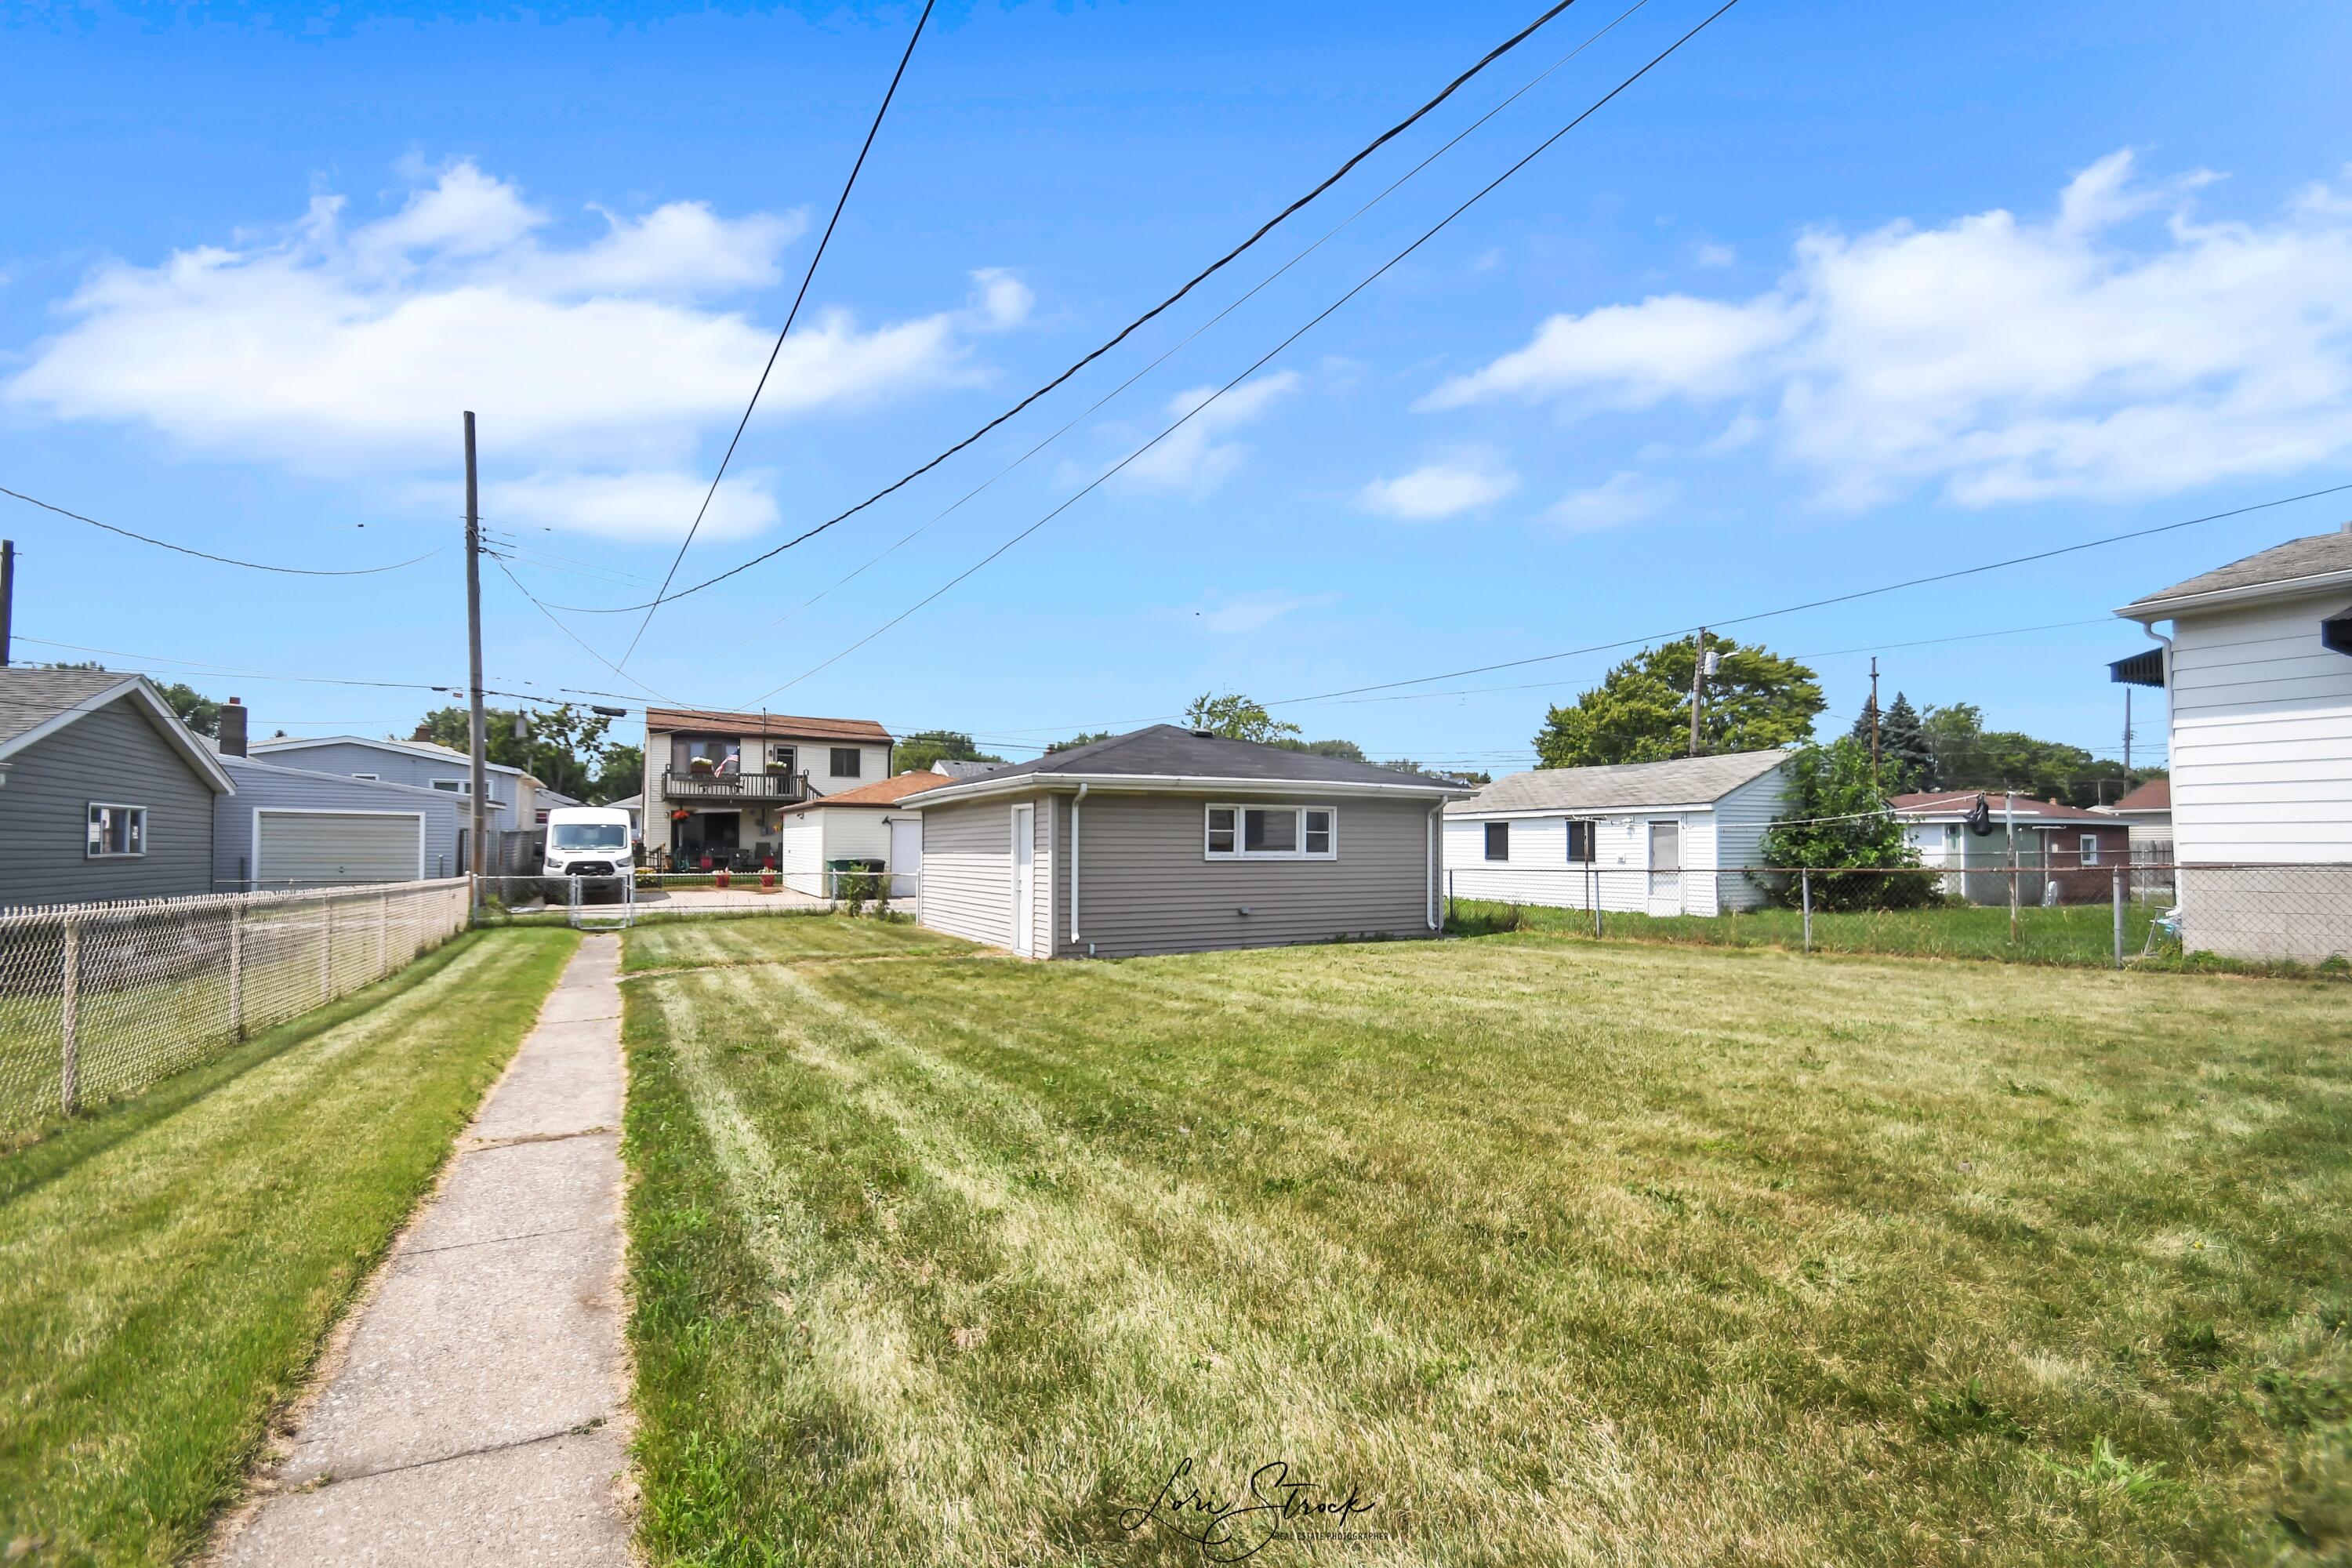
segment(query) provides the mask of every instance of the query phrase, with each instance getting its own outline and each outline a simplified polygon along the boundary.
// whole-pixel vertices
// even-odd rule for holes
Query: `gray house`
[[[215,800],[235,792],[230,775],[143,677],[106,670],[0,668],[0,907],[131,900],[205,894],[212,890]]]
[[[398,881],[457,874],[466,801],[461,795],[429,788],[306,771],[246,756],[247,710],[233,699],[223,710],[217,756],[236,784],[236,794],[215,800],[214,881],[218,891],[230,891]]]
[[[1440,809],[1467,785],[1161,725],[907,795],[895,809],[921,814],[919,919],[929,927],[1036,957],[1117,956],[1321,942],[1345,937],[1427,937],[1439,927]]]

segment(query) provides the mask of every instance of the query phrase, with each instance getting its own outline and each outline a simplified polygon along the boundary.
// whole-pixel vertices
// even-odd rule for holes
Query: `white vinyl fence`
[[[303,891],[220,895],[150,901],[32,908],[0,913],[0,1135],[130,1093],[215,1056],[227,1047],[396,972],[466,927],[468,881],[454,879]]]

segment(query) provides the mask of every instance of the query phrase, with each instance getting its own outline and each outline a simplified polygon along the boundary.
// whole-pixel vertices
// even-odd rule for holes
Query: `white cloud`
[[[500,527],[546,526],[623,541],[674,541],[684,537],[710,487],[709,475],[680,470],[604,473],[557,472],[487,485],[483,492],[484,514]],[[727,482],[712,496],[697,537],[708,541],[748,537],[773,525],[779,517],[772,474],[758,469],[730,469]]]
[[[1298,610],[1326,607],[1339,600],[1336,594],[1300,595],[1279,593],[1266,593],[1233,597],[1196,613],[1205,629],[1218,635],[1245,635],[1261,631]]]
[[[2201,222],[2191,203],[2210,174],[2144,182],[2122,151],[2077,174],[2043,224],[1996,210],[1924,228],[1902,222],[1854,238],[1825,231],[1803,238],[1780,287],[1741,302],[1670,296],[1549,319],[1528,346],[1443,385],[1426,401],[1444,408],[1498,398],[1559,401],[1571,415],[1679,401],[1747,403],[1727,436],[1735,443],[1759,422],[1777,458],[1811,475],[1825,502],[1860,508],[1929,486],[1970,507],[2055,496],[2125,499],[2173,493],[2235,475],[2285,473],[2352,453],[2352,205],[2327,185],[2306,190],[2268,223]]]
[[[1638,472],[1620,470],[1601,485],[1570,493],[1547,510],[1546,517],[1570,532],[1593,531],[1616,527],[1653,516],[1669,507],[1680,494],[1680,486],[1673,480],[1650,480]]]
[[[1170,400],[1165,410],[1172,416],[1198,410],[1189,421],[1119,472],[1118,480],[1133,489],[1182,491],[1198,499],[1214,489],[1238,468],[1250,450],[1246,443],[1224,438],[1255,420],[1272,404],[1297,388],[1301,380],[1296,372],[1282,371],[1242,385],[1211,404],[1215,388],[1204,386],[1183,391]]]
[[[1475,450],[1416,468],[1393,479],[1381,477],[1366,484],[1356,497],[1360,510],[1409,522],[1437,521],[1487,506],[1517,491],[1521,481],[1495,453]]]
[[[1737,249],[1730,245],[1713,242],[1703,242],[1697,247],[1695,256],[1696,264],[1704,268],[1721,268],[1732,266],[1737,260]]]
[[[144,426],[194,451],[339,477],[406,475],[446,467],[461,408],[479,411],[484,441],[502,460],[541,466],[530,493],[578,527],[610,532],[615,495],[652,496],[677,468],[694,468],[698,442],[730,428],[773,342],[773,327],[708,301],[771,288],[782,279],[778,258],[804,226],[799,214],[722,217],[699,203],[671,203],[635,217],[605,213],[604,234],[569,247],[542,240],[550,218],[510,184],[462,163],[443,172],[386,218],[351,226],[341,197],[315,199],[304,219],[270,237],[181,250],[152,268],[117,262],[96,270],[60,309],[62,329],[36,346],[0,399],[21,416]],[[868,329],[840,309],[803,316],[761,400],[768,418],[854,408],[884,397],[976,381],[974,338],[1019,324],[1030,310],[1030,291],[1008,273],[975,272],[970,301],[957,308]]]

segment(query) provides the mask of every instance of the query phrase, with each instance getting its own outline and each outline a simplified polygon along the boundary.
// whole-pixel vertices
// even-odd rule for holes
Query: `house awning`
[[[2153,647],[2110,663],[2111,680],[2116,683],[2160,688],[2164,687],[2163,651],[2162,647]]]

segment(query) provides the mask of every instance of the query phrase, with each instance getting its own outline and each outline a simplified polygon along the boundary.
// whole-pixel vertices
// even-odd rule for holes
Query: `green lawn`
[[[2352,993],[2338,984],[1601,944],[1518,935],[1091,963],[777,962],[654,976],[626,985],[643,1542],[656,1563],[1013,1564],[1202,1562],[1160,1522],[1123,1529],[1182,1461],[1202,1493],[1232,1499],[1265,1463],[1374,1505],[1328,1560],[1391,1563],[2154,1563],[2342,1561],[2352,1529]],[[1234,1517],[1229,1557],[1265,1522]],[[1255,1561],[1308,1561],[1294,1541]]]
[[[196,1546],[212,1511],[234,1495],[272,1410],[298,1387],[323,1336],[436,1174],[452,1143],[519,1043],[578,939],[567,931],[513,931],[461,938],[391,978],[0,1159],[0,1552],[41,1563],[167,1563]]]
[[[1815,911],[1811,942],[1814,952],[1994,960],[2003,962],[2113,967],[2113,906],[2103,904],[2022,909],[2014,942],[2006,908],[1956,905],[1903,910]],[[1661,916],[1605,910],[1602,939],[1717,946],[1803,948],[1803,916],[1799,910],[1770,908],[1718,916]],[[1474,936],[1514,929],[1574,936],[1592,935],[1591,911],[1462,899],[1454,903],[1448,929]],[[2164,906],[2133,902],[2126,907],[2126,956],[2136,963],[2147,946],[2150,924]]]
[[[757,914],[732,918],[722,915],[667,921],[631,930],[624,947],[624,973],[663,968],[972,952],[971,944],[901,920],[846,919],[817,914],[785,916]]]

